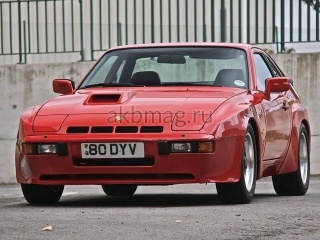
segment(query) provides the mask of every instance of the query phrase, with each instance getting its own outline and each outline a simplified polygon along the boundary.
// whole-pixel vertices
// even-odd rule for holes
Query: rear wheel
[[[302,124],[300,128],[299,138],[298,161],[298,168],[296,172],[273,176],[272,179],[274,188],[277,194],[283,196],[295,196],[304,195],[307,191],[309,186],[310,172],[310,162],[308,142],[308,133],[306,127]]]
[[[60,199],[62,195],[64,189],[64,185],[45,185],[25,184],[21,184],[22,191],[25,198],[30,204],[52,204],[57,203]]]
[[[255,190],[256,183],[257,167],[257,156],[256,143],[254,131],[251,125],[249,123],[247,130],[244,143],[243,150],[241,166],[241,177],[239,182],[235,183],[217,183],[216,186],[218,195],[220,199],[223,203],[249,203],[253,199]]]
[[[109,196],[131,196],[135,193],[137,189],[137,185],[102,185],[102,188],[106,195],[107,194]]]

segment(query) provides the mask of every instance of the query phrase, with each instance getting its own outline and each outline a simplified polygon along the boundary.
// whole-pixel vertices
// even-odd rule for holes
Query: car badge
[[[116,122],[117,121],[120,121],[122,118],[123,117],[119,115],[115,117]]]

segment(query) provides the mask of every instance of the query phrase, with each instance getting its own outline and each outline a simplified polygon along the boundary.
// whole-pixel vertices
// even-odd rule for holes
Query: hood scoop
[[[90,96],[87,102],[89,104],[103,104],[118,103],[119,100],[121,96],[120,94],[95,94]]]
[[[120,104],[125,102],[129,100],[134,94],[134,92],[121,92],[117,93],[106,93],[90,94],[88,98],[86,100],[84,104],[87,105],[95,105],[114,104]]]

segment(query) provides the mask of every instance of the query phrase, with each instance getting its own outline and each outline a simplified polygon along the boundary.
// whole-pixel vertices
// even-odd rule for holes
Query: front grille
[[[89,131],[89,127],[87,126],[72,126],[67,128],[67,133],[88,133]]]
[[[143,133],[162,133],[163,131],[163,126],[143,126],[140,128],[140,132]]]
[[[105,159],[88,159],[76,158],[78,159],[74,159],[74,164],[77,166],[153,166],[155,162],[155,158],[131,158],[111,159],[113,158]]]
[[[95,126],[91,128],[91,133],[112,133],[114,128],[111,126]]]
[[[162,133],[163,131],[163,126],[143,126],[139,128],[138,126],[118,126],[114,128],[113,126],[93,126],[92,125],[91,130],[89,126],[69,126],[67,129],[66,133],[95,133],[93,134],[102,133],[139,133],[137,132],[144,133]]]
[[[118,126],[117,128],[116,126],[115,132],[118,133],[137,133],[138,131],[138,127],[136,126]]]

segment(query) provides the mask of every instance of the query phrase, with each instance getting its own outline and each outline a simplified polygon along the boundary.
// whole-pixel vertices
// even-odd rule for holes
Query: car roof
[[[224,47],[237,48],[242,49],[246,51],[250,51],[253,48],[259,48],[255,46],[249,44],[239,43],[230,43],[210,42],[176,42],[172,43],[156,43],[140,44],[126,45],[114,47],[107,51],[111,51],[121,49],[143,48],[162,47]]]

